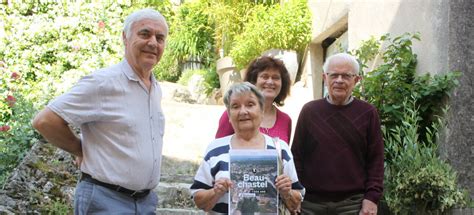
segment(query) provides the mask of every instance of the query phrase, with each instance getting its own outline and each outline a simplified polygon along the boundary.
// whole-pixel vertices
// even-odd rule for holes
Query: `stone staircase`
[[[198,215],[205,214],[203,211],[196,208],[194,203],[190,197],[190,193],[189,189],[192,183],[195,174],[199,164],[196,162],[165,156],[164,155],[162,163],[162,173],[159,186],[153,190],[157,193],[159,200],[159,204],[156,212],[159,215]]]

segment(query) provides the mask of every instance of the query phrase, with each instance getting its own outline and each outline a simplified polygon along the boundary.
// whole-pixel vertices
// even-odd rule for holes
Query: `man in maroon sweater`
[[[360,79],[358,75],[359,65],[356,59],[349,54],[339,53],[328,58],[323,67],[324,71],[323,78],[328,88],[329,94],[326,98],[312,101],[304,105],[299,116],[291,149],[294,156],[294,160],[299,179],[306,189],[306,193],[302,205],[302,214],[377,214],[377,205],[382,195],[383,188],[384,160],[383,142],[379,117],[376,108],[372,105],[353,97],[352,92],[355,85]]]

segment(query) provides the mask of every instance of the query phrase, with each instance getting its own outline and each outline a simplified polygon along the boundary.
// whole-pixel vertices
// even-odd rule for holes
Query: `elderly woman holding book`
[[[279,153],[281,156],[283,170],[282,174],[277,176],[274,183],[280,197],[284,204],[290,211],[294,212],[298,210],[304,194],[304,189],[298,180],[291,152],[287,144],[278,138],[274,139],[260,132],[259,129],[263,116],[263,108],[264,98],[261,92],[253,85],[247,82],[231,86],[224,96],[224,101],[230,121],[235,133],[228,136],[216,139],[210,143],[206,150],[203,160],[194,178],[194,182],[191,186],[191,190],[194,201],[198,208],[208,212],[221,213],[228,213],[229,202],[229,189],[235,185],[230,179],[229,166],[229,151],[234,149],[245,150],[271,150],[280,149]]]

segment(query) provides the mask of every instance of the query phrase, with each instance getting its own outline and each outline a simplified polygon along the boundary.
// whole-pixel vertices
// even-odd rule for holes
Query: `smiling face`
[[[328,88],[330,98],[333,103],[337,105],[343,105],[352,93],[353,89],[356,84],[361,78],[352,71],[354,70],[351,63],[341,58],[335,58],[331,60],[331,61],[327,69],[323,75],[324,80]]]
[[[279,94],[281,90],[282,84],[282,79],[280,73],[277,69],[268,69],[258,73],[258,74],[255,86],[261,91],[267,101],[267,99],[273,101]]]
[[[261,122],[263,118],[263,110],[259,103],[256,95],[252,92],[243,92],[245,93],[234,94],[230,97],[229,102],[229,106],[228,113],[230,122],[236,133],[243,131],[253,130],[257,131],[259,129]]]
[[[150,19],[144,19],[133,23],[130,36],[127,38],[124,32],[123,35],[123,39],[125,46],[125,56],[128,62],[135,72],[142,73],[150,72],[159,61],[163,53],[165,47],[166,33],[166,25],[162,22]]]

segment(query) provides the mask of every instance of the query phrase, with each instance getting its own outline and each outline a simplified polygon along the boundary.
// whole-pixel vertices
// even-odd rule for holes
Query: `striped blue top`
[[[207,148],[202,162],[194,178],[194,182],[191,186],[191,193],[193,197],[198,191],[212,189],[215,181],[220,178],[230,178],[229,169],[229,150],[231,149],[230,142],[233,135],[232,135],[217,139],[216,139],[209,144]],[[278,140],[282,151],[283,169],[283,173],[288,176],[289,176],[292,181],[292,189],[297,190],[304,196],[305,189],[300,183],[297,176],[292,154],[287,144],[283,140]],[[228,193],[220,198],[212,210],[213,212],[220,213],[228,213]],[[264,134],[266,149],[275,149],[273,139],[270,137]]]

